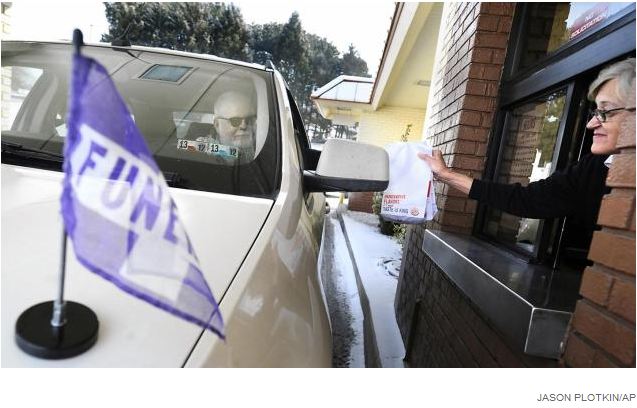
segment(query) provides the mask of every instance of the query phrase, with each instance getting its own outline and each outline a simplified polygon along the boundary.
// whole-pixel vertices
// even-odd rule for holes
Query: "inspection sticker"
[[[209,143],[208,149],[207,153],[217,155],[228,157],[232,157],[237,158],[239,154],[238,148],[230,146],[219,144],[213,143]]]
[[[239,154],[239,149],[235,147],[214,143],[208,142],[202,142],[183,139],[178,139],[177,148],[181,150],[195,151],[219,156],[228,157],[238,158]]]

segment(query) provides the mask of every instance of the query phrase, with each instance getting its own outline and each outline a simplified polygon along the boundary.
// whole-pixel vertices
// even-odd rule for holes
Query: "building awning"
[[[351,126],[358,122],[360,115],[363,111],[370,110],[370,99],[374,83],[373,78],[341,75],[315,91],[311,94],[311,98],[315,103],[319,112],[323,117],[331,119],[335,124]]]
[[[442,3],[399,3],[396,6],[376,78],[357,77],[341,75],[311,94],[311,98],[322,116],[338,124],[350,124],[357,121],[362,113],[375,111],[384,106],[425,110],[428,99],[443,7]]]
[[[369,103],[374,81],[372,78],[341,75],[322,87],[313,92],[311,96],[314,99],[318,99],[339,101],[365,103]]]

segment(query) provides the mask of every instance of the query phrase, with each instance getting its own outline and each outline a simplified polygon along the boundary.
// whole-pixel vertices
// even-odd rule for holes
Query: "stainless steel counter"
[[[508,337],[513,346],[531,355],[558,359],[561,354],[561,344],[577,301],[581,276],[579,272],[566,270],[554,271],[544,266],[530,264],[506,251],[473,237],[438,231],[426,230],[424,236],[422,249],[432,260],[506,337]]]

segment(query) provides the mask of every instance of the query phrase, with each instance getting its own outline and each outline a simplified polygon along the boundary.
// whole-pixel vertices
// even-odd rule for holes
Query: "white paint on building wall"
[[[383,107],[373,112],[361,114],[360,126],[357,141],[383,147],[390,143],[401,140],[401,136],[406,132],[407,125],[411,125],[407,139],[413,141],[420,140],[426,110],[416,109],[410,109],[395,107]]]

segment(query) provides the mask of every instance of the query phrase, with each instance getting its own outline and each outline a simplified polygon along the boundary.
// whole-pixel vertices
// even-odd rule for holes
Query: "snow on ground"
[[[373,259],[377,266],[378,277],[383,276],[388,278],[387,282],[391,283],[394,291],[396,286],[399,272],[402,255],[402,246],[392,237],[381,234],[378,225],[379,221],[377,215],[367,213],[352,211],[348,211],[343,214],[346,223],[345,217],[354,222],[346,224],[348,233],[350,237],[355,236],[366,244],[359,247],[362,251],[355,251],[357,256],[361,256],[367,259]]]
[[[339,303],[339,308],[347,327],[334,327],[334,336],[344,336],[349,340],[349,344],[339,344],[340,352],[335,352],[335,357],[341,361],[347,367],[364,367],[363,313],[361,307],[353,269],[343,234],[338,221],[333,217],[328,217],[327,222],[334,231],[333,242],[334,247],[333,274],[336,292],[335,301]]]
[[[382,367],[403,367],[404,348],[401,336],[395,319],[394,304],[398,273],[402,256],[402,247],[392,238],[381,234],[378,227],[378,217],[372,214],[350,211],[344,211],[342,215],[347,235],[350,242],[362,283],[369,301]]]
[[[363,317],[354,271],[341,226],[336,217],[336,209],[338,205],[338,197],[328,195],[327,199],[331,207],[332,211],[326,216],[321,261],[319,267],[323,283],[332,327],[333,347],[333,367],[365,367],[364,352]]]

